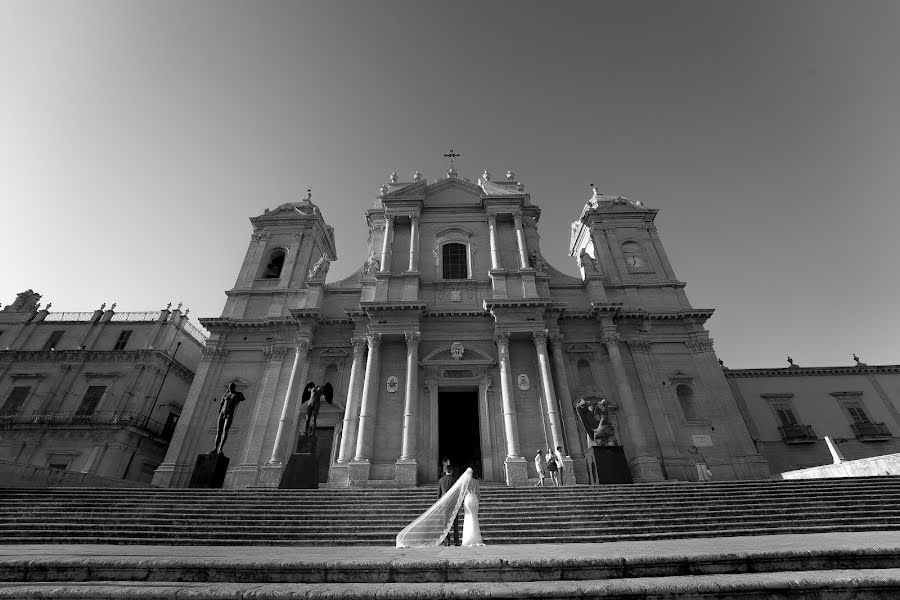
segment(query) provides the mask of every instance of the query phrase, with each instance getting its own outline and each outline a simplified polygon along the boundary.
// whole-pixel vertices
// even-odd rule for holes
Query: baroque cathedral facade
[[[541,210],[512,172],[495,181],[487,171],[475,183],[461,177],[452,166],[445,176],[431,182],[418,173],[403,183],[394,174],[365,216],[369,227],[368,250],[358,270],[346,279],[325,283],[329,264],[337,258],[334,231],[310,197],[282,205],[250,219],[253,229],[245,258],[221,316],[200,321],[211,332],[169,448],[152,481],[156,485],[186,487],[197,457],[215,447],[217,399],[232,382],[248,400],[238,407],[224,452],[231,458],[224,487],[277,486],[303,424],[302,392],[307,381],[332,382],[335,402],[323,405],[316,424],[321,481],[330,486],[409,486],[436,481],[443,460],[477,468],[484,480],[524,486],[536,477],[533,456],[552,447],[563,447],[567,483],[596,482],[591,436],[578,412],[606,398],[616,446],[621,445],[633,481],[694,480],[697,446],[719,479],[767,478],[770,469],[756,447],[704,326],[713,310],[692,307],[668,259],[654,223],[657,211],[638,202],[594,192],[571,227],[569,253],[579,262],[579,278],[555,270],[542,256],[538,226]]]

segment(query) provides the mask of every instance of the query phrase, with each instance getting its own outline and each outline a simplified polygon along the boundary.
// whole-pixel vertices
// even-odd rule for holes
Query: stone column
[[[663,479],[661,468],[658,459],[649,455],[647,448],[646,438],[643,431],[633,394],[627,376],[619,347],[620,335],[615,330],[615,325],[611,323],[604,323],[602,341],[607,348],[611,361],[626,428],[627,441],[634,449],[634,457],[632,461],[633,478],[637,481],[654,481]]]
[[[350,376],[350,385],[343,423],[343,430],[337,463],[345,463],[352,459],[356,441],[364,371],[363,362],[366,346],[366,339],[362,337],[355,337],[350,339],[353,347],[353,359]]]
[[[368,353],[359,420],[358,433],[354,462],[369,462],[372,449],[372,438],[379,383],[380,356],[381,334],[371,333],[367,335],[368,347]]]
[[[418,348],[421,336],[419,332],[405,332],[407,347],[406,389],[403,425],[401,455],[396,465],[395,474],[395,480],[398,485],[413,486],[417,483],[416,439],[417,433],[416,429],[418,397]]]
[[[514,220],[516,232],[517,245],[520,263],[520,269],[526,269],[530,267],[528,258],[521,213],[514,213]]]
[[[413,214],[415,215],[410,215],[411,223],[409,258],[408,272],[418,272],[418,256],[419,234],[419,215]]]
[[[650,237],[652,244],[661,263],[665,274],[668,278],[673,280],[677,279],[671,264],[669,261],[661,242],[656,227],[652,224],[647,224],[647,231]]]
[[[561,429],[556,397],[551,375],[546,343],[548,333],[544,330],[533,332],[534,343],[536,348],[545,407],[545,412],[549,421],[553,446],[555,448],[564,446]]]
[[[563,460],[567,462],[567,456],[574,456],[573,465],[566,464],[564,474],[566,479],[564,483],[574,485],[576,481],[576,473],[569,467],[574,466],[579,470],[583,470],[583,482],[590,479],[583,461],[584,450],[582,437],[579,433],[578,425],[569,389],[569,379],[565,364],[562,334],[556,333],[549,336],[553,345],[552,352],[557,388],[558,400],[564,426],[563,435],[565,442],[564,449],[566,455]]]
[[[268,462],[273,465],[283,463],[288,454],[287,437],[291,429],[293,415],[295,415],[296,395],[292,393],[300,362],[304,363],[303,368],[305,372],[307,365],[307,358],[311,345],[311,341],[307,339],[302,339],[297,342],[289,380],[283,404],[278,427],[273,445],[271,457]]]
[[[677,440],[666,409],[665,402],[658,383],[659,378],[651,355],[649,342],[642,339],[628,340],[640,383],[646,398],[657,441],[661,451],[663,462],[680,458]]]
[[[498,270],[502,268],[500,260],[497,242],[496,221],[496,214],[488,214],[487,218],[489,227],[490,252],[491,256],[491,270]]]
[[[393,235],[393,229],[394,217],[385,215],[385,225],[382,249],[381,264],[381,272],[390,272],[390,261],[391,239]]]
[[[507,448],[507,458],[521,456],[518,437],[517,414],[512,390],[511,373],[509,353],[509,334],[505,332],[497,332],[494,337],[498,348],[499,364],[501,384],[501,393]]]
[[[415,431],[418,390],[418,348],[421,336],[420,332],[409,332],[405,334],[407,345],[406,386],[406,393],[404,413],[401,460],[414,460],[415,456],[416,429]]]
[[[504,463],[506,471],[506,482],[508,486],[523,485],[527,483],[527,463],[525,458],[521,456],[518,433],[517,414],[512,388],[511,372],[509,352],[509,332],[495,332],[494,338],[498,348],[499,365],[505,436],[507,445],[507,455]]]

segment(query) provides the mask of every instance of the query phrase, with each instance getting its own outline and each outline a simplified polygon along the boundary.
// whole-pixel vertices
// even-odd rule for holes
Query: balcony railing
[[[862,440],[885,440],[893,437],[890,431],[883,422],[874,423],[872,422],[851,423],[851,428],[857,439]]]
[[[88,414],[81,414],[77,412],[61,412],[42,414],[26,414],[0,415],[0,430],[7,429],[66,429],[87,427],[104,428],[121,428],[130,427],[147,433],[153,436],[167,439],[171,438],[171,431],[165,429],[163,424],[137,412],[129,411],[116,412],[110,411],[101,411]]]
[[[817,441],[817,436],[811,425],[794,424],[796,425],[787,425],[779,426],[778,429],[784,442],[789,443],[808,443]]]

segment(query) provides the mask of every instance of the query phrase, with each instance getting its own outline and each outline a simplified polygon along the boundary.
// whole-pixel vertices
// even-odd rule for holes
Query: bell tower
[[[250,219],[253,228],[247,252],[233,288],[226,292],[228,298],[221,317],[236,319],[257,319],[289,316],[289,309],[304,307],[309,295],[309,284],[316,282],[323,284],[330,262],[337,259],[333,228],[325,223],[318,206],[311,201],[311,191],[307,191],[307,197],[299,201],[282,204],[273,210],[266,209],[263,214]]]

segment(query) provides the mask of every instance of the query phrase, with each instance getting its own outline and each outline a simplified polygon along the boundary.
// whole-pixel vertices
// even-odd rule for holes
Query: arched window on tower
[[[467,248],[465,244],[457,243],[447,243],[442,246],[442,273],[443,279],[468,279],[468,265]]]
[[[282,249],[275,249],[270,253],[268,262],[264,272],[264,278],[269,279],[275,279],[280,278],[285,258],[285,251]]]
[[[583,387],[594,387],[594,380],[590,365],[587,360],[582,358],[577,362],[577,370],[578,384]]]
[[[702,419],[699,412],[694,395],[693,389],[688,384],[678,384],[675,391],[686,421],[697,421]]]

